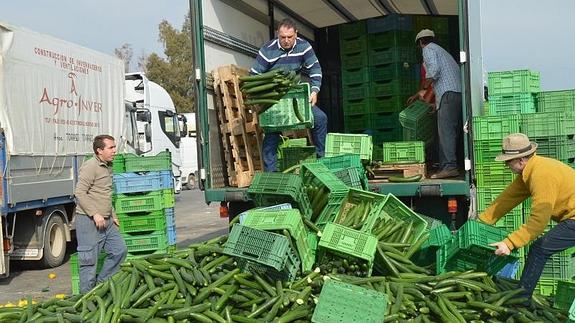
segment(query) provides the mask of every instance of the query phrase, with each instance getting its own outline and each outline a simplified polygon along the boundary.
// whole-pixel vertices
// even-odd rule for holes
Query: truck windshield
[[[170,111],[159,111],[158,113],[159,115],[160,125],[164,133],[170,140],[176,148],[179,148],[181,136],[180,135],[179,123],[177,119],[177,115]]]

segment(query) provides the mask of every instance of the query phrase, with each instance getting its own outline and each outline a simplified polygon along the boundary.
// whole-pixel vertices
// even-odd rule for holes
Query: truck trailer
[[[252,206],[244,188],[216,185],[215,179],[222,168],[218,150],[216,130],[217,119],[214,110],[214,97],[209,78],[210,72],[219,66],[232,64],[250,70],[261,44],[277,37],[275,33],[277,23],[284,18],[291,18],[298,27],[298,36],[310,41],[322,67],[323,77],[317,105],[328,115],[328,132],[343,132],[342,67],[341,54],[344,49],[340,41],[340,31],[342,26],[364,21],[376,23],[374,28],[381,28],[381,19],[385,17],[405,17],[411,21],[421,17],[443,17],[446,23],[442,25],[445,36],[443,42],[460,66],[462,89],[464,134],[461,142],[464,172],[459,177],[451,179],[427,179],[412,183],[384,183],[370,184],[370,191],[394,194],[419,212],[459,225],[463,223],[473,211],[474,188],[473,153],[471,126],[472,116],[479,115],[483,104],[483,75],[482,71],[479,2],[463,0],[441,1],[330,1],[278,0],[274,1],[258,0],[247,1],[207,0],[190,0],[195,78],[194,92],[198,118],[197,128],[199,153],[200,188],[205,191],[206,203],[221,202],[223,206],[227,205],[231,216]],[[434,29],[433,25],[421,24],[422,28]],[[415,46],[414,36],[407,46]]]
[[[124,64],[120,59],[68,42],[6,23],[0,21],[0,164],[2,168],[0,208],[0,239],[3,243],[0,249],[0,276],[8,276],[10,260],[41,260],[46,267],[57,267],[64,261],[67,243],[73,237],[75,204],[74,191],[80,165],[85,159],[93,156],[92,143],[94,137],[100,134],[110,134],[116,138],[119,153],[134,153],[140,155],[154,155],[161,151],[170,150],[172,157],[175,186],[181,188],[179,167],[181,163],[179,152],[180,132],[175,108],[167,92],[157,84],[148,80],[143,73],[124,74]]]

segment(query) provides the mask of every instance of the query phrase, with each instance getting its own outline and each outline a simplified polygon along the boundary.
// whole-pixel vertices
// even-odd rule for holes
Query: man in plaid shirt
[[[434,32],[428,29],[424,29],[416,35],[416,42],[421,49],[422,47],[423,58],[426,70],[425,82],[422,89],[417,94],[410,98],[410,102],[418,98],[423,98],[426,89],[432,85],[435,95],[435,109],[437,113],[438,136],[439,142],[439,153],[440,171],[430,177],[433,178],[447,178],[459,176],[457,153],[457,148],[458,144],[462,139],[462,109],[461,86],[461,79],[459,66],[450,54],[440,46],[436,44],[434,39],[435,35]]]

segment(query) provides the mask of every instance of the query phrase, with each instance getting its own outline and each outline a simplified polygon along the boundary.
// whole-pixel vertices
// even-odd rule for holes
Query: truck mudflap
[[[4,247],[3,226],[3,221],[1,217],[0,218],[0,243],[1,241],[0,250],[0,278],[9,276],[9,260],[7,259],[7,255],[5,255],[4,251]]]

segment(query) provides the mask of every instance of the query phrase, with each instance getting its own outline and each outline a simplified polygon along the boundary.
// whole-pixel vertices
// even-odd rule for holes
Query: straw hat
[[[528,137],[524,134],[520,133],[514,133],[505,137],[502,142],[502,154],[498,155],[495,159],[497,161],[507,161],[527,156],[532,154],[536,151],[537,147],[537,143],[531,142]]]
[[[435,35],[433,31],[429,29],[422,29],[416,36],[415,40],[416,44],[417,42],[420,38],[427,37],[435,37]]]

